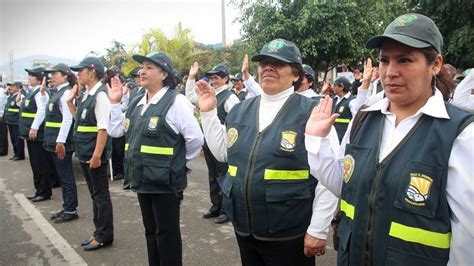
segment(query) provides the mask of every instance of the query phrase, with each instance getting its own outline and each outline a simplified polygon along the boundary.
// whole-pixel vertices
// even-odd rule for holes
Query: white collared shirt
[[[448,165],[448,174],[446,190],[447,200],[452,212],[451,221],[452,237],[451,241],[449,265],[467,265],[474,261],[474,253],[471,249],[474,245],[474,227],[472,223],[474,216],[474,205],[470,203],[474,197],[474,182],[473,178],[474,168],[474,123],[470,123],[458,136],[453,144]],[[388,111],[389,100],[385,98],[363,111],[380,111],[385,115],[383,131],[379,154],[379,160],[383,160],[399,143],[423,114],[438,118],[449,118],[441,93],[437,89],[434,95],[429,98],[425,105],[413,115],[404,119],[395,127],[396,116]],[[340,150],[336,158],[329,144],[329,139],[306,135],[305,141],[308,152],[308,158],[311,173],[315,176],[330,190],[337,196],[340,196],[343,181],[342,174],[342,164],[346,145],[349,141],[351,125],[350,123],[348,129],[342,141]]]
[[[37,111],[34,119],[31,126],[31,129],[35,130],[39,130],[39,128],[43,122],[45,118],[46,108],[49,97],[47,93],[43,96],[39,91],[35,96],[34,99],[37,107]],[[32,89],[31,93],[32,93],[40,89],[40,86],[36,86]]]
[[[103,129],[107,129],[109,123],[111,104],[107,94],[105,91],[101,91],[97,96],[94,111],[96,118],[97,123],[97,127],[99,130]],[[94,96],[97,91],[103,84],[100,80],[94,85],[92,89],[88,90],[84,95],[83,102],[90,96]],[[76,114],[79,116],[80,114]]]
[[[186,159],[189,160],[196,158],[199,154],[204,141],[202,132],[193,112],[194,107],[184,95],[177,94],[173,104],[172,104],[165,117],[166,121],[176,134],[181,134],[185,140],[186,152]],[[107,131],[110,136],[115,138],[123,136],[125,133],[125,127],[124,123],[125,119],[125,114],[122,112],[120,104],[112,104],[111,115],[109,124]],[[137,106],[142,105],[141,116],[149,106],[158,104],[168,89],[168,87],[164,87],[158,91],[147,104],[148,91],[143,95]]]
[[[474,112],[474,70],[471,70],[469,74],[459,83],[454,92],[453,97],[452,104],[462,109],[470,112]]]
[[[297,93],[308,98],[318,97],[317,96],[319,95],[312,89],[310,88],[305,90],[301,92],[297,92],[299,91],[295,92]]]
[[[59,110],[61,111],[62,115],[62,120],[61,125],[56,142],[59,143],[65,143],[71,126],[72,126],[73,118],[66,101],[69,95],[70,90],[68,88],[61,97],[59,101]],[[67,82],[57,86],[57,89],[58,93],[65,87],[69,85]]]
[[[195,80],[189,79],[188,79],[186,83],[185,92],[187,98],[194,104],[198,104],[198,97],[196,93]],[[228,113],[234,106],[240,102],[238,98],[235,94],[231,94],[228,98],[224,104],[224,110]],[[227,89],[229,89],[229,86],[230,85],[226,84],[216,89],[215,92],[216,96],[220,93]]]

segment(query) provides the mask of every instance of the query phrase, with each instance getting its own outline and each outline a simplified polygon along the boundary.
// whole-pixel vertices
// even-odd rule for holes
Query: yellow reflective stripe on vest
[[[30,118],[35,118],[36,114],[34,113],[28,113],[22,112],[21,115],[21,117]]]
[[[6,110],[9,112],[18,113],[19,111],[19,109],[9,108]]]
[[[151,154],[168,155],[173,155],[174,151],[173,152],[173,148],[163,147],[150,146],[142,145],[140,151],[140,152],[145,153]]]
[[[448,249],[450,246],[451,232],[447,233],[440,233],[426,230],[419,228],[406,226],[392,221],[391,225],[389,235],[395,238],[401,239],[405,241],[417,243],[428,246],[444,249]]]
[[[345,216],[353,220],[354,219],[355,207],[352,205],[346,202],[345,200],[341,199],[340,204],[340,210],[344,212],[347,215]]]
[[[126,142],[124,150],[127,151],[129,146],[128,142],[127,144]]]
[[[56,128],[60,128],[61,126],[61,122],[46,122],[45,126],[48,127]]]
[[[87,133],[98,132],[98,128],[95,126],[78,126],[77,131],[78,132],[85,132]]]
[[[237,173],[238,168],[235,166],[229,165],[228,167],[228,171],[229,175],[235,177]]]
[[[265,169],[264,175],[264,179],[267,180],[291,180],[308,179],[309,177],[309,170],[279,170]]]
[[[335,123],[350,123],[351,120],[350,119],[338,118],[335,120]]]

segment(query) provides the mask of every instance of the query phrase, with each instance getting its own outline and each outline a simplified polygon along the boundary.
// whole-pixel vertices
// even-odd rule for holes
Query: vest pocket
[[[312,198],[307,183],[283,182],[285,183],[275,183],[265,184],[265,196],[267,211],[269,233],[274,234],[285,232],[301,233],[305,231],[312,213]],[[301,228],[302,232],[298,232]]]
[[[275,137],[274,148],[273,153],[277,156],[293,158],[298,158],[305,155],[306,151],[304,144],[304,125],[296,124],[284,124],[277,130],[277,134]]]
[[[219,183],[221,187],[221,189],[223,193],[222,205],[224,210],[225,210],[226,214],[232,222],[234,222],[233,207],[233,199],[231,195],[232,191],[233,183],[231,179],[231,177],[225,176],[219,178]]]
[[[394,204],[395,207],[412,213],[430,218],[434,218],[435,217],[441,191],[441,181],[443,169],[438,167],[419,162],[411,161],[407,165],[401,176]]]
[[[339,238],[339,245],[337,255],[337,263],[339,266],[344,265],[349,265],[349,260],[350,254],[349,252],[350,248],[349,244],[351,237],[351,230],[348,224],[348,218],[343,218],[338,226],[337,233],[337,234]]]
[[[157,160],[143,159],[143,176],[142,183],[149,183],[159,185],[170,185],[171,163],[169,160]]]
[[[447,263],[447,261],[438,260],[431,258],[413,254],[403,251],[392,248],[389,247],[387,253],[385,265],[390,266],[396,265],[405,266],[417,266],[421,265],[440,266],[445,266]]]

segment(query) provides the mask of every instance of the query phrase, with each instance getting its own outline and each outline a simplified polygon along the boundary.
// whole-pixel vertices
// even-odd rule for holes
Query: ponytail
[[[451,77],[450,76],[448,67],[443,64],[438,74],[432,78],[432,89],[436,88],[442,93],[444,101],[448,101],[451,97],[455,87]],[[436,58],[439,53],[432,47],[420,49],[424,55],[430,65],[433,64]]]

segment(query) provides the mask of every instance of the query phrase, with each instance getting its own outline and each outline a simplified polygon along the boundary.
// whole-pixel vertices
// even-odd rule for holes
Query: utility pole
[[[221,0],[221,9],[222,27],[222,42],[223,46],[226,46],[226,35],[225,18],[225,0]]]
[[[13,51],[10,51],[9,54],[9,58],[10,74],[10,78],[13,83],[14,80],[14,72],[13,55]]]

